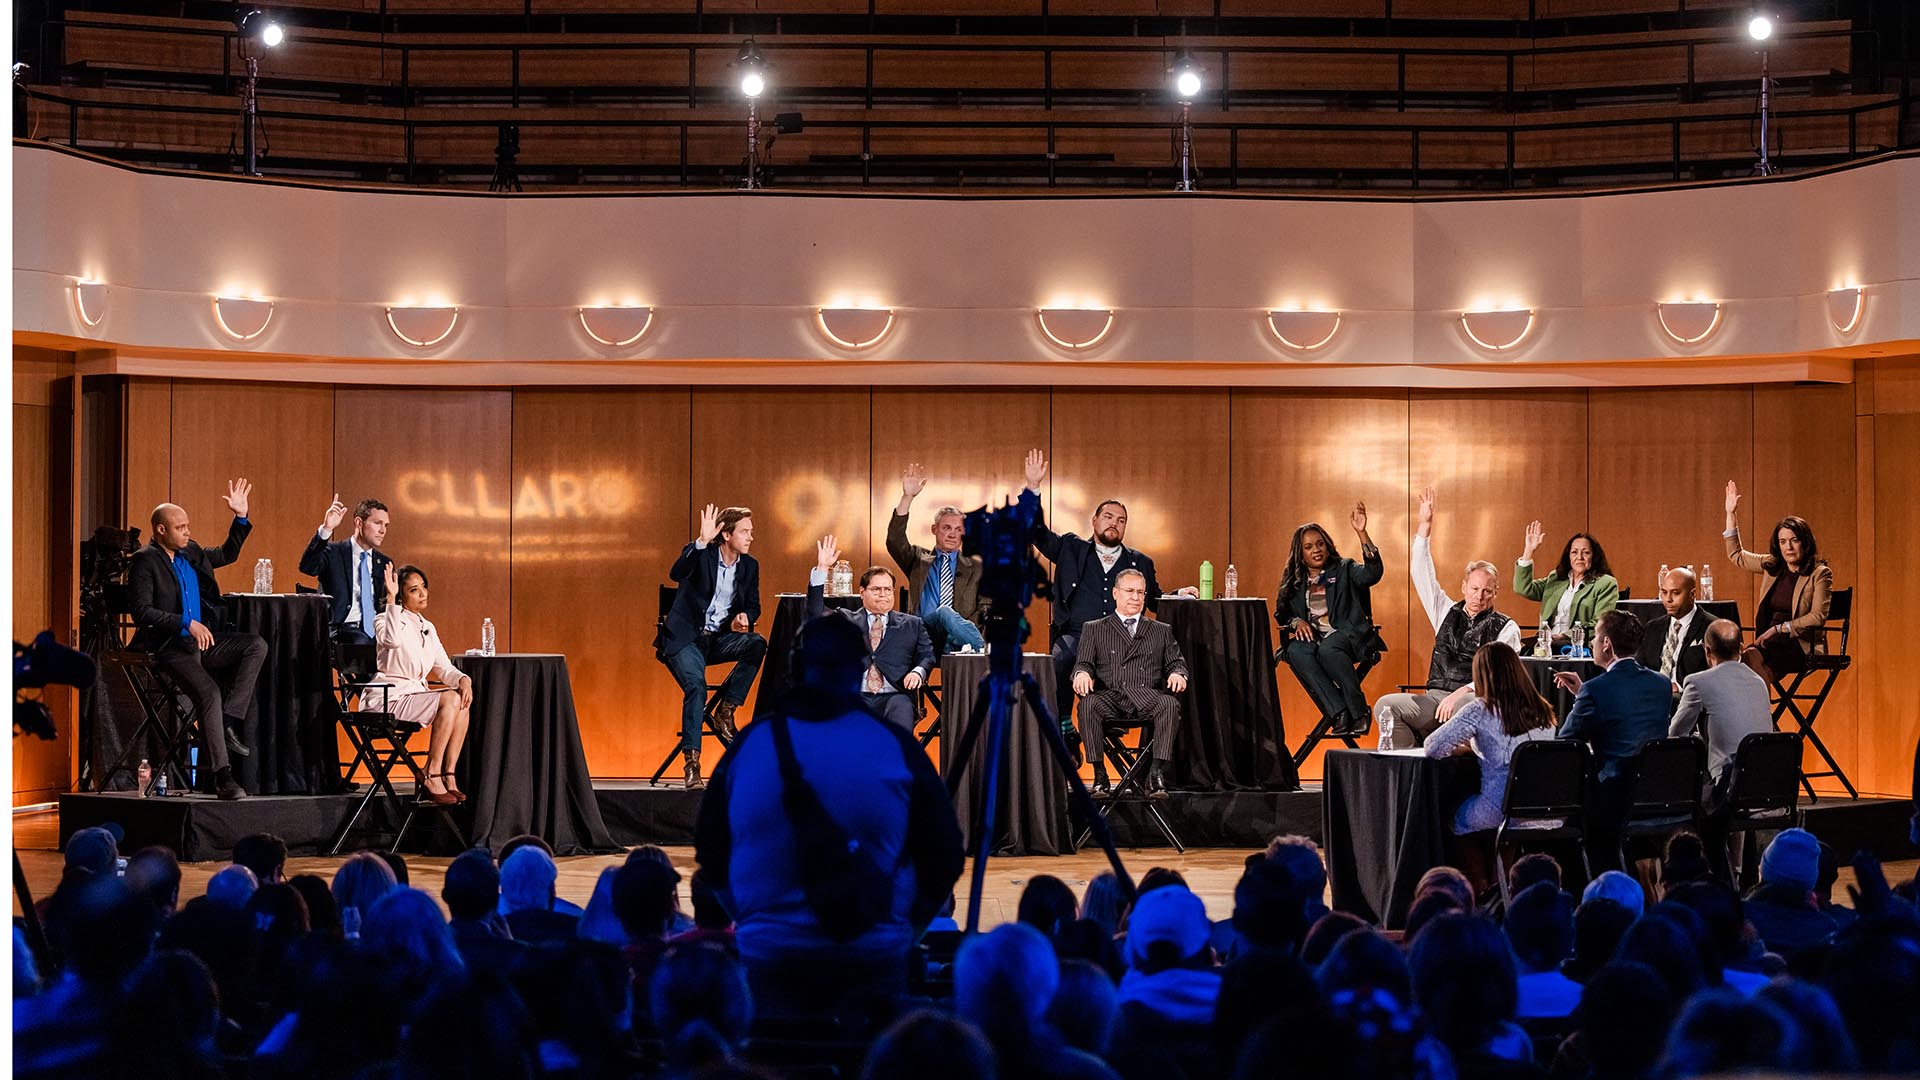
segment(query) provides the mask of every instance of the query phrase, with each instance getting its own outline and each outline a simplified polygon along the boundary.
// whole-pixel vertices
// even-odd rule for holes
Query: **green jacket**
[[[1571,610],[1571,618],[1591,629],[1602,615],[1617,608],[1619,589],[1616,579],[1609,575],[1599,575],[1582,583],[1575,596]],[[1545,578],[1535,578],[1532,563],[1516,561],[1514,575],[1514,588],[1521,596],[1541,602],[1541,622],[1550,621],[1570,583],[1556,570]]]

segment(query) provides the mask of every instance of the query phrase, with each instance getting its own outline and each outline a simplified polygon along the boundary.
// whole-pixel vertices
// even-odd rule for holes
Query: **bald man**
[[[1659,597],[1665,614],[1648,622],[1638,658],[1642,666],[1666,676],[1672,684],[1673,696],[1677,702],[1685,682],[1709,666],[1703,642],[1708,626],[1715,620],[1697,605],[1697,583],[1693,571],[1685,567],[1677,567],[1670,570],[1659,583]]]
[[[225,630],[219,588],[211,571],[236,561],[251,527],[247,514],[251,484],[243,478],[230,482],[225,501],[234,515],[225,541],[219,548],[207,550],[194,541],[187,510],[165,502],[153,510],[151,543],[136,553],[130,563],[128,585],[131,610],[136,627],[132,648],[150,652],[192,701],[203,733],[206,762],[214,768],[214,794],[227,801],[247,795],[233,777],[228,753],[246,756],[251,752],[239,739],[234,728],[246,718],[267,646],[258,635]]]

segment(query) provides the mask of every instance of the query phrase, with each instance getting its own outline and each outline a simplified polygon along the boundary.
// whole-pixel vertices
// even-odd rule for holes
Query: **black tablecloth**
[[[1295,790],[1300,784],[1286,744],[1273,665],[1272,621],[1264,598],[1213,600],[1161,598],[1156,616],[1170,627],[1190,669],[1190,682],[1182,700],[1182,721],[1172,754],[1175,786],[1186,790]]]
[[[755,701],[753,718],[758,721],[772,714],[775,702],[791,687],[791,653],[794,640],[805,619],[805,593],[781,593],[777,595],[771,627],[767,632],[768,650],[762,666],[759,691]],[[826,596],[826,603],[829,608],[849,609],[861,606],[860,596]]]
[[[1010,717],[999,799],[994,853],[1013,855],[1066,855],[1074,851],[1065,781],[1039,728],[1039,719],[1022,695]],[[940,766],[943,777],[950,777],[955,764],[952,753],[965,732],[979,689],[978,684],[988,671],[987,656],[948,654],[942,658],[943,711]],[[983,728],[976,740],[961,785],[953,799],[970,852],[975,819],[984,796],[987,731]],[[1054,672],[1049,654],[1025,653],[1023,668],[1039,685],[1043,702],[1054,717]]]
[[[334,696],[329,635],[330,599],[317,594],[281,595],[227,594],[222,596],[231,630],[259,634],[269,648],[256,685],[254,707],[237,735],[253,750],[251,756],[231,758],[236,780],[251,794],[333,794],[344,789],[337,739],[338,705]]]
[[[1453,814],[1460,802],[1479,790],[1479,759],[1469,754],[1436,761],[1419,754],[1335,749],[1325,754],[1324,837],[1334,907],[1389,929],[1402,929],[1420,877],[1431,867],[1447,864],[1447,843]]]
[[[472,819],[469,842],[492,849],[523,832],[541,836],[559,856],[618,851],[598,809],[582,745],[566,662],[561,654],[502,654],[490,657],[463,653],[450,659],[473,680],[473,701],[468,741],[456,770],[457,784],[468,796]]]
[[[1554,708],[1556,717],[1562,721],[1566,719],[1575,695],[1560,688],[1553,680],[1554,673],[1568,671],[1578,674],[1584,683],[1603,671],[1591,657],[1561,657],[1539,658],[1528,655],[1522,657],[1523,663],[1537,689]]]

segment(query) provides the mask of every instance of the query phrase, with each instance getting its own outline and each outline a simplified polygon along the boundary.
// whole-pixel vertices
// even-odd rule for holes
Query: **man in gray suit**
[[[1702,640],[1709,667],[1688,677],[1683,684],[1677,709],[1668,729],[1671,738],[1691,735],[1704,716],[1707,721],[1708,763],[1709,781],[1716,795],[1723,795],[1730,778],[1728,766],[1742,739],[1750,733],[1774,731],[1767,682],[1739,661],[1741,649],[1741,630],[1734,622],[1722,619],[1711,622]]]
[[[1176,695],[1187,689],[1188,670],[1170,628],[1143,616],[1147,595],[1147,578],[1141,571],[1129,569],[1117,574],[1113,588],[1114,613],[1083,625],[1071,685],[1078,699],[1081,734],[1093,765],[1095,798],[1112,796],[1103,758],[1105,725],[1123,716],[1146,717],[1151,724],[1149,797],[1166,798],[1165,770],[1181,711]]]

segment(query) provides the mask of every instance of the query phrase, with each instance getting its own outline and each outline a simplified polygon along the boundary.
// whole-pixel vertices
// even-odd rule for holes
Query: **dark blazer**
[[[1081,627],[1070,624],[1076,598],[1090,610],[1099,610],[1102,615],[1112,610],[1111,595],[1101,596],[1097,605],[1082,590],[1101,591],[1104,585],[1105,573],[1092,541],[1072,533],[1056,534],[1037,518],[1032,533],[1033,546],[1054,565],[1051,601],[1054,635],[1078,632]],[[1161,592],[1151,557],[1123,545],[1113,573],[1128,569],[1139,570],[1146,579],[1146,609],[1155,613]]]
[[[895,688],[903,690],[902,679],[917,667],[924,678],[931,673],[935,660],[930,638],[923,621],[917,616],[896,610],[886,613],[886,630],[878,649],[871,648],[867,625],[868,616],[863,607],[834,610],[847,619],[859,630],[863,642],[869,645],[865,659],[879,670],[883,678]],[[823,585],[810,585],[807,594],[807,616],[810,620],[827,613]]]
[[[153,651],[177,638],[184,627],[180,587],[167,553],[151,542],[132,555],[128,575],[129,604],[136,628],[131,644],[134,649]],[[249,520],[234,518],[224,544],[208,550],[192,540],[176,555],[191,564],[198,578],[203,625],[216,632],[226,626],[220,591],[211,571],[237,561],[251,528]]]
[[[713,600],[718,580],[720,542],[717,538],[702,549],[689,542],[671,568],[669,576],[679,587],[666,621],[657,634],[654,643],[657,654],[664,658],[675,654],[697,639],[704,625],[706,610]],[[727,614],[727,623],[740,613],[746,614],[749,624],[756,623],[761,611],[758,584],[758,563],[751,555],[742,555],[736,567],[731,606]]]
[[[300,572],[318,578],[321,592],[331,597],[330,622],[337,625],[346,622],[353,597],[355,550],[351,538],[329,542],[315,531],[301,557],[298,568]],[[385,570],[393,561],[387,556],[376,550],[372,552],[371,573],[374,596],[374,615],[384,610],[388,601],[385,584]]]
[[[1085,671],[1094,678],[1097,690],[1117,690],[1139,705],[1152,700],[1149,695],[1167,695],[1166,680],[1171,673],[1187,674],[1188,669],[1171,629],[1159,621],[1141,617],[1135,636],[1129,637],[1118,613],[1087,622],[1082,629],[1075,667],[1076,672]]]
[[[1695,606],[1690,623],[1683,636],[1681,648],[1675,662],[1674,681],[1684,683],[1688,677],[1709,667],[1702,642],[1708,625],[1715,621],[1713,616]],[[1637,658],[1641,665],[1651,671],[1659,673],[1661,657],[1673,617],[1663,614],[1646,624],[1644,637]]]
[[[886,536],[886,550],[906,576],[906,589],[896,592],[900,610],[917,614],[921,595],[933,566],[934,552],[930,549],[912,544],[906,536],[907,516],[895,513],[891,518]],[[978,592],[983,560],[978,556],[959,555],[955,568],[952,608],[955,612],[968,621],[978,623],[982,607]]]
[[[1558,738],[1584,740],[1592,749],[1599,781],[1613,780],[1623,762],[1649,741],[1666,737],[1671,700],[1671,683],[1657,672],[1646,668],[1634,657],[1620,658],[1609,670],[1584,682],[1558,732]]]
[[[1383,563],[1378,547],[1363,548],[1363,562],[1343,558],[1328,568],[1334,577],[1327,590],[1328,617],[1335,630],[1358,630],[1372,625],[1370,589],[1383,578]],[[1276,596],[1275,619],[1283,627],[1296,618],[1311,622],[1308,607],[1308,590],[1304,585],[1291,596]]]

